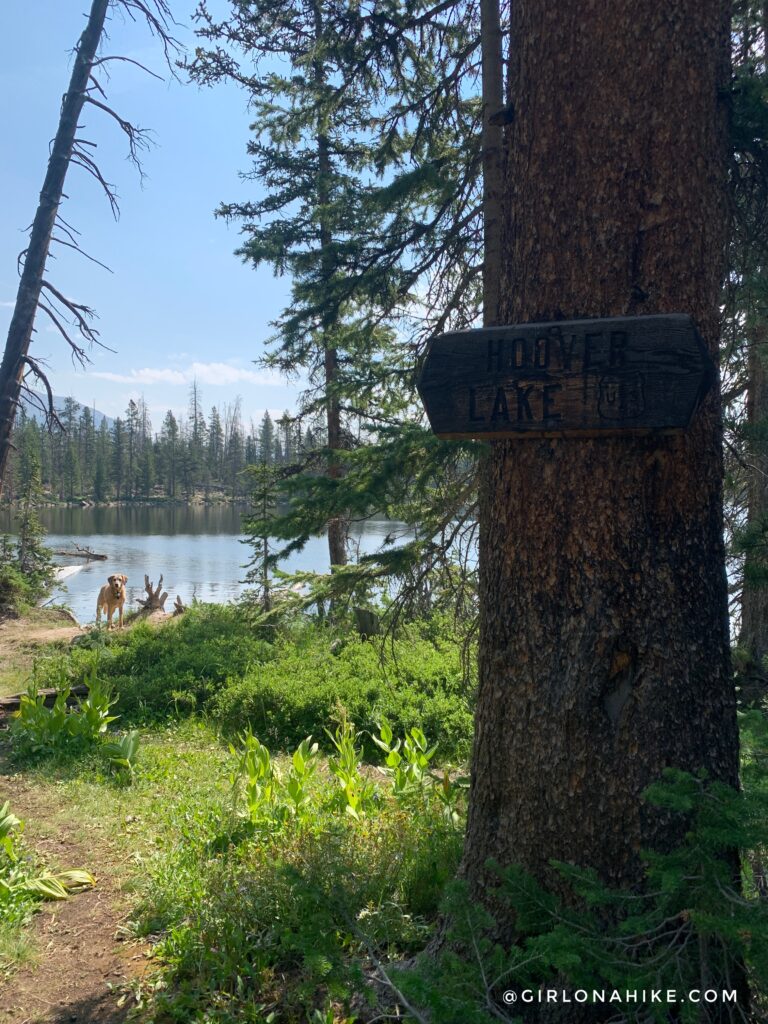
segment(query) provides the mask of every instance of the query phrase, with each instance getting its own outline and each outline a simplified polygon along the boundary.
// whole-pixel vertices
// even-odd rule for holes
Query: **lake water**
[[[242,542],[241,509],[230,506],[194,506],[167,507],[73,508],[40,509],[40,519],[48,534],[45,542],[53,549],[71,549],[75,543],[108,556],[107,560],[83,564],[81,560],[56,557],[57,564],[83,566],[65,580],[66,590],[56,592],[55,599],[68,605],[82,624],[94,621],[97,594],[109,575],[118,571],[128,576],[126,609],[137,609],[136,600],[144,595],[144,573],[156,585],[162,573],[163,587],[170,594],[165,609],[170,610],[177,593],[187,605],[194,599],[223,603],[238,597],[245,588],[243,580],[252,548]],[[407,527],[384,520],[371,520],[351,528],[351,552],[370,553],[378,548],[387,536],[407,537]],[[286,571],[327,571],[329,563],[326,537],[311,538],[302,552],[294,554],[280,565]],[[6,510],[0,516],[0,533],[15,533],[12,516]]]

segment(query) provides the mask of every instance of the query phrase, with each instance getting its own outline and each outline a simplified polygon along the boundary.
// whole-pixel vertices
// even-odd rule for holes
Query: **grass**
[[[142,735],[140,766],[132,783],[111,771],[95,750],[75,757],[63,755],[23,765],[24,775],[54,808],[50,821],[54,827],[58,820],[75,826],[75,838],[87,838],[89,831],[95,829],[103,834],[117,859],[153,851],[177,834],[178,824],[192,811],[216,802],[227,791],[228,775],[232,768],[232,756],[215,732],[204,723],[192,719],[146,730]]]
[[[347,1024],[366,1018],[373,960],[395,965],[425,948],[443,905],[460,930],[449,933],[447,957],[403,980],[419,1005],[434,1007],[432,1019],[457,1024],[489,1023],[486,978],[514,972],[535,988],[563,972],[581,984],[607,970],[604,908],[623,896],[601,890],[590,873],[567,869],[598,910],[592,915],[559,904],[530,879],[510,875],[503,884],[518,913],[526,944],[503,950],[495,944],[492,919],[452,883],[461,852],[466,793],[454,771],[441,768],[428,740],[439,737],[446,763],[468,748],[468,701],[457,654],[441,623],[411,624],[383,654],[374,645],[299,620],[277,637],[254,629],[231,609],[197,608],[161,630],[139,627],[111,639],[93,633],[85,647],[41,665],[37,676],[76,681],[94,670],[118,686],[119,729],[142,723],[140,751],[133,772],[113,770],[98,747],[55,746],[48,755],[15,762],[51,810],[49,828],[66,819],[81,840],[107,851],[111,874],[133,898],[132,932],[153,938],[155,973],[139,990],[139,1020],[162,1024]],[[651,862],[653,900],[642,906],[637,937],[624,930],[610,941],[637,942],[638,958],[657,956],[652,936],[671,919],[685,921],[695,951],[700,920],[730,957],[732,947],[760,978],[768,972],[768,920],[748,883],[745,901],[726,892],[726,915],[705,880],[721,869],[721,848],[754,851],[762,864],[768,803],[764,770],[768,733],[761,716],[744,724],[743,794],[707,789],[692,776],[667,782],[662,805],[677,812],[699,806],[702,829],[688,837],[686,848]],[[27,957],[23,933],[5,931],[0,958]],[[678,947],[672,942],[667,970],[678,979]],[[629,894],[625,916],[637,916],[637,894]]]
[[[366,958],[362,932],[391,955],[403,955],[421,947],[434,920],[442,889],[455,870],[461,846],[461,829],[446,818],[437,800],[418,793],[399,801],[387,795],[391,784],[379,769],[359,767],[358,784],[369,793],[357,817],[349,815],[332,759],[319,758],[308,788],[311,797],[298,813],[288,814],[269,802],[248,804],[238,771],[239,757],[210,725],[191,718],[145,731],[132,783],[108,771],[94,752],[68,758],[61,752],[23,770],[47,805],[59,808],[49,823],[55,830],[57,814],[75,828],[75,836],[92,843],[95,829],[124,891],[134,891],[136,935],[163,936],[154,956],[161,975],[145,992],[159,1021],[187,1021],[204,1012],[211,1021],[267,1021],[258,1005],[279,1013],[273,1020],[304,1022],[311,1013],[347,1003]],[[294,760],[282,753],[270,759],[271,770],[286,781],[294,770]],[[24,956],[23,938],[18,931],[8,941],[8,958]]]
[[[15,924],[0,921],[0,981],[11,971],[37,962],[39,952],[37,942],[28,930],[21,928]]]
[[[69,648],[69,637],[51,642],[41,642],[40,638],[49,635],[52,630],[66,630],[73,623],[57,608],[27,608],[20,620],[9,619],[0,624],[0,697],[24,691],[34,673],[35,664],[54,655],[64,656]]]

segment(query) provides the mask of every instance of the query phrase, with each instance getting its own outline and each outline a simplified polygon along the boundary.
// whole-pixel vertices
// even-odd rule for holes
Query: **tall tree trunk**
[[[21,383],[25,368],[53,230],[73,149],[79,119],[84,103],[92,66],[103,31],[109,0],[93,0],[86,27],[77,45],[74,65],[68,89],[63,98],[60,118],[32,228],[0,370],[0,494],[10,448],[10,438],[21,390]]]
[[[334,324],[325,314],[323,326],[324,361],[327,444],[330,453],[327,466],[327,476],[337,480],[341,475],[341,467],[333,453],[342,449],[341,411],[336,389],[338,374],[338,354],[332,339]],[[329,148],[329,140],[320,102],[320,109],[317,142],[318,171],[317,188],[317,205],[320,212],[320,255],[323,278],[329,282],[333,271],[333,265],[330,251],[333,239],[331,229],[328,223],[327,211],[330,201],[331,162]],[[345,565],[347,561],[346,541],[347,529],[343,518],[335,517],[327,523],[330,566]],[[326,86],[326,74],[321,57],[313,61],[314,83],[319,92]],[[314,7],[315,39],[318,43],[322,38],[323,29],[321,8],[319,1]]]
[[[750,433],[747,522],[753,533],[768,530],[768,374],[765,369],[768,358],[768,328],[762,323],[752,333],[749,344],[747,417]],[[752,580],[752,566],[761,568],[760,575],[764,575],[767,561],[766,546],[763,541],[757,558],[749,552],[745,560],[742,596],[742,613],[740,645],[750,657],[741,679],[741,702],[751,706],[761,703],[768,694],[768,675],[763,661],[768,655],[768,583]],[[763,64],[768,67],[768,3],[762,9]],[[768,270],[762,266],[761,275],[764,282],[768,277]],[[765,318],[764,303],[760,302],[762,315]]]
[[[481,593],[480,678],[464,872],[481,897],[487,881],[486,859],[520,864],[548,884],[556,882],[549,858],[593,866],[607,882],[633,886],[642,882],[641,848],[667,847],[681,838],[676,820],[643,804],[640,794],[667,766],[707,770],[712,777],[736,785],[738,740],[730,669],[722,520],[721,419],[719,389],[714,388],[683,436],[498,441],[485,463],[481,500]],[[684,311],[694,318],[713,356],[718,348],[718,305],[726,230],[725,175],[728,127],[721,96],[728,80],[728,7],[724,0],[680,0],[672,6],[652,0],[612,0],[607,4],[516,2],[512,5],[510,91],[516,117],[509,131],[500,313],[503,323]],[[497,907],[508,935],[514,922]]]
[[[502,199],[504,189],[503,166],[503,39],[500,21],[499,0],[481,0],[480,10],[481,14],[482,94],[483,110],[482,133],[483,196],[484,259],[483,266],[483,324],[489,326],[498,323],[499,291],[499,279],[501,263]]]
[[[747,418],[750,431],[749,469],[747,507],[747,523],[753,538],[764,532],[768,523],[768,452],[766,448],[766,431],[768,427],[768,376],[764,362],[768,356],[768,332],[763,325],[752,332],[749,343]],[[748,656],[748,662],[740,678],[741,702],[746,705],[757,705],[768,695],[768,678],[763,662],[768,654],[768,585],[760,578],[764,575],[766,563],[765,540],[760,540],[756,551],[748,551],[745,559],[742,595],[740,645]]]

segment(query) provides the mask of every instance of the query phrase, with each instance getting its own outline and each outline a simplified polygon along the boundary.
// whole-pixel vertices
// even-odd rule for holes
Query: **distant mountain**
[[[21,403],[25,410],[28,417],[38,422],[44,422],[45,418],[38,404],[27,396],[22,396]],[[113,426],[114,420],[91,406],[89,406],[93,415],[95,428],[99,429],[101,422],[105,420],[109,429]],[[65,402],[65,398],[54,395],[54,407],[57,413],[61,415],[63,413]],[[40,394],[40,401],[46,403],[46,397]],[[79,403],[82,409],[83,403]]]

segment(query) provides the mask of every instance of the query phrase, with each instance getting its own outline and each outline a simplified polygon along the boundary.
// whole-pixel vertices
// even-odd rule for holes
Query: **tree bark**
[[[503,114],[503,39],[500,21],[499,0],[480,0],[481,24],[482,94],[483,109],[482,132],[484,261],[483,266],[483,324],[488,326],[498,323],[499,297],[499,279],[501,264],[501,246],[503,213],[502,200],[504,189],[503,164],[504,121]]]
[[[463,870],[480,898],[487,890],[487,859],[520,864],[547,884],[558,884],[549,858],[594,867],[608,883],[636,886],[642,883],[641,848],[666,848],[682,839],[679,822],[643,803],[641,793],[667,766],[706,771],[714,778],[736,785],[738,741],[730,666],[722,521],[721,418],[719,388],[714,387],[683,436],[497,441],[484,463],[481,502],[480,581],[481,595],[480,676],[470,804]],[[506,154],[506,210],[501,272],[500,320],[505,323],[674,312],[691,314],[715,359],[718,346],[718,302],[726,234],[727,120],[722,95],[728,80],[728,6],[721,0],[680,0],[672,6],[649,0],[548,4],[519,0],[512,5],[510,95],[515,113]],[[505,934],[513,934],[513,921],[497,907]]]
[[[326,313],[322,327],[327,443],[329,454],[326,472],[329,478],[338,479],[341,475],[341,467],[334,453],[342,449],[341,411],[339,399],[336,390],[338,375],[338,353],[332,338],[334,323]],[[317,193],[317,204],[319,212],[319,234],[321,270],[324,280],[330,281],[333,271],[333,264],[330,250],[333,240],[327,212],[330,201],[331,159],[325,116],[322,112],[318,114],[317,154],[318,162]],[[330,566],[347,564],[346,540],[347,536],[346,524],[341,517],[333,517],[327,524]],[[319,92],[326,87],[326,72],[321,57],[313,61],[314,83]],[[323,23],[321,6],[317,2],[314,8],[315,38],[318,43],[322,39]]]
[[[768,375],[765,368],[768,357],[768,328],[762,322],[749,337],[747,419],[750,432],[749,471],[747,506],[747,523],[753,532],[764,532],[768,526]],[[752,565],[756,563],[764,570],[766,563],[766,543],[761,543],[758,558],[748,551],[745,561],[742,593],[740,645],[747,654],[749,659],[741,675],[740,684],[740,698],[743,705],[758,705],[768,696],[768,675],[764,662],[768,654],[768,584],[751,580]],[[768,67],[768,4],[764,4],[762,10],[763,63]],[[764,283],[768,275],[764,268],[760,275]]]
[[[93,0],[86,27],[77,45],[74,65],[68,89],[63,98],[60,118],[32,228],[0,370],[0,495],[10,448],[11,431],[19,401],[22,377],[24,373],[53,230],[72,153],[80,115],[84,104],[93,62],[102,36],[109,0]]]
[[[768,427],[768,376],[765,368],[767,332],[763,326],[754,331],[749,341],[749,386],[747,402],[747,419],[750,430],[749,473],[747,488],[747,524],[753,536],[765,530],[768,519],[768,452],[766,448],[766,431]],[[765,542],[761,541],[756,552],[749,550],[745,558],[743,585],[742,589],[740,645],[749,658],[740,678],[740,698],[743,705],[759,705],[768,692],[768,678],[763,661],[768,655],[768,586],[761,580],[753,580],[752,567],[763,571],[766,563]]]

